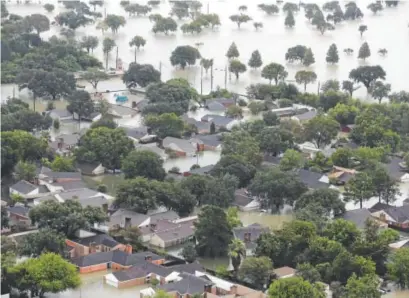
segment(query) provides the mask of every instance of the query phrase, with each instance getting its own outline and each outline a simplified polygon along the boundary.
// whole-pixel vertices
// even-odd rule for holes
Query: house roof
[[[124,129],[127,136],[134,139],[138,140],[148,134],[148,130],[146,126],[141,127],[133,128],[129,127],[119,127],[123,129]]]
[[[80,256],[82,257],[72,259],[72,263],[80,267],[85,267],[99,264],[111,262],[113,257],[113,253],[117,251],[115,250],[116,251],[102,252],[94,253],[84,256]]]
[[[149,218],[149,216],[144,214],[139,213],[129,210],[124,209],[120,209],[113,213],[110,217],[109,225],[112,226],[116,225],[120,225],[125,218],[130,218],[131,222],[131,226],[138,226],[142,223],[147,219]]]
[[[299,169],[298,172],[298,176],[301,182],[303,182],[309,188],[313,189],[328,188],[330,184],[319,181],[323,175],[322,173],[318,173],[303,169]]]
[[[244,207],[246,206],[254,200],[250,197],[248,195],[246,192],[246,189],[242,188],[244,189],[237,189],[235,192],[235,201],[232,203],[237,206]]]
[[[212,121],[215,125],[216,126],[226,126],[229,124],[234,121],[234,119],[223,116],[211,114],[207,114],[201,118],[201,121],[209,122],[210,124]]]
[[[84,207],[88,206],[95,207],[101,207],[106,204],[109,205],[111,204],[111,201],[106,198],[107,197],[101,196],[97,196],[93,197],[80,199],[77,201]]]
[[[177,227],[165,230],[159,231],[156,232],[156,236],[163,240],[165,242],[173,241],[179,239],[183,239],[192,236],[194,233],[194,229],[193,222],[188,222],[186,223],[182,223],[177,226]]]
[[[206,286],[213,285],[212,282],[204,278],[195,276],[195,275],[184,272],[179,275],[183,278],[181,280],[173,283],[163,284],[165,285],[158,286],[158,289],[161,289],[167,292],[176,292],[181,295],[190,294],[190,295],[197,294],[202,294],[204,291]]]
[[[16,206],[8,207],[7,206],[7,211],[10,213],[16,214],[20,216],[26,217],[28,218],[29,211],[30,209],[24,206],[14,205]]]
[[[84,246],[90,246],[91,244],[100,245],[104,245],[108,247],[112,248],[116,246],[120,243],[115,240],[111,237],[105,234],[99,234],[88,237],[71,239],[71,241],[75,242]]]
[[[163,231],[173,229],[177,227],[179,225],[168,220],[159,220],[149,226],[145,226],[140,228],[140,233],[141,231],[142,235],[146,235],[159,232],[159,231]]]
[[[77,144],[81,136],[78,134],[62,134],[55,137],[55,142],[59,143],[58,142],[62,139],[62,142],[65,144],[72,146]]]
[[[388,206],[390,205],[388,205],[384,203],[379,202],[375,204],[370,208],[369,207],[369,211],[372,213],[378,211],[384,210],[390,207]]]
[[[361,229],[365,228],[365,223],[368,218],[372,220],[371,213],[368,209],[358,209],[346,211],[343,215],[339,216],[345,220],[355,223],[358,228]]]
[[[195,274],[195,271],[205,271],[204,267],[199,263],[195,262],[193,263],[183,264],[169,267],[167,267],[173,271],[176,271],[181,273],[184,272],[192,274]]]
[[[152,273],[161,277],[165,277],[172,273],[172,270],[162,266],[144,260],[140,260],[130,268],[126,270],[114,272],[113,275],[120,281],[125,281],[134,279],[144,277]]]
[[[149,100],[148,99],[144,99],[142,100],[137,103],[136,104],[137,109],[140,111],[144,110],[142,109],[144,108],[149,104]]]
[[[173,150],[182,152],[191,153],[195,153],[198,149],[188,140],[181,139],[172,137],[165,137],[167,138],[163,139],[163,143],[162,143],[164,148],[169,148]]]
[[[135,149],[138,150],[143,150],[150,151],[154,153],[155,153],[161,157],[166,157],[165,151],[157,146],[156,144],[152,145],[153,144],[149,144],[145,145],[141,145],[136,147]]]
[[[214,98],[206,100],[206,105],[212,102],[216,102],[227,105],[235,104],[235,100],[232,98],[228,98],[220,97],[218,98]]]
[[[72,117],[72,113],[70,112],[66,109],[54,109],[50,111],[49,114],[51,117],[54,116],[62,118],[71,117]]]
[[[167,211],[161,212],[149,214],[150,219],[150,223],[155,223],[160,220],[170,220],[170,221],[174,220],[179,219],[179,217],[177,213],[171,210]]]
[[[56,183],[51,183],[52,186],[59,186],[63,188],[64,190],[69,191],[67,190],[72,190],[86,188],[86,184],[82,181],[68,181],[66,182]]]
[[[211,111],[225,111],[227,109],[222,103],[215,101],[210,101],[210,102],[206,104],[207,109]]]
[[[259,224],[255,223],[256,224],[252,224],[245,227],[238,227],[233,229],[233,234],[236,239],[238,239],[242,240],[245,244],[247,249],[251,249],[256,247],[256,241],[260,236],[260,235],[269,231],[269,229]],[[246,234],[249,234],[250,238],[250,242],[244,240],[246,240]]]
[[[94,170],[102,164],[100,163],[88,163],[80,162],[82,163],[77,163],[76,166],[81,172],[82,174],[86,174],[91,175]]]
[[[114,104],[110,104],[110,109],[109,113],[114,116],[127,117],[132,117],[137,114],[138,111],[130,107],[119,105]]]
[[[86,199],[91,197],[95,197],[100,195],[100,193],[94,190],[87,188],[83,188],[81,189],[75,189],[67,191],[62,192],[58,194],[63,200],[69,200],[74,198],[75,197],[79,200]]]
[[[11,186],[10,188],[18,192],[23,194],[27,194],[37,189],[39,187],[35,185],[28,182],[24,180],[20,180],[20,181]]]
[[[74,179],[81,180],[81,173],[79,172],[56,172],[52,171],[50,172],[43,173],[40,175],[53,179]]]
[[[292,275],[296,273],[296,270],[293,268],[286,266],[285,266],[273,270],[274,273],[280,278],[280,277],[284,277],[290,275]]]
[[[209,146],[216,147],[222,144],[221,137],[222,136],[215,134],[211,134],[213,135],[196,135],[192,140],[198,139],[199,140],[205,145]]]
[[[404,160],[400,158],[395,157],[392,157],[391,159],[390,157],[390,161],[386,166],[388,172],[391,177],[397,180],[400,180],[403,175],[405,175],[405,171],[403,169],[400,165],[400,164],[404,163]]]
[[[404,206],[397,207],[393,206],[389,206],[389,207],[383,210],[386,213],[396,221],[396,222],[401,223],[402,223],[409,220],[409,205],[402,205]]]
[[[313,118],[317,115],[317,111],[315,110],[310,110],[308,111],[298,115],[294,116],[295,117],[299,120],[302,121],[307,121]]]
[[[214,165],[208,165],[206,166],[194,169],[189,171],[189,173],[193,174],[204,175],[209,173],[214,167]]]

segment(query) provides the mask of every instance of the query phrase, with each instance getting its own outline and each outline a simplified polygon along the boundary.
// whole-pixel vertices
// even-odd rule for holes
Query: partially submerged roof
[[[278,278],[288,277],[295,274],[296,272],[297,271],[293,268],[286,266],[285,266],[273,270],[273,271]]]
[[[358,209],[346,211],[344,214],[339,217],[343,218],[345,220],[355,223],[356,226],[360,229],[366,228],[365,227],[365,223],[368,219],[372,219],[370,211],[368,209],[362,208],[364,209]]]
[[[30,182],[24,180],[20,180],[20,181],[11,186],[10,188],[20,193],[24,194],[28,194],[38,188],[39,187],[35,185],[30,183]]]
[[[190,174],[194,174],[203,175],[208,174],[214,167],[214,165],[208,165],[206,166],[194,169],[189,171]]]
[[[142,126],[144,127],[119,127],[123,129],[128,137],[138,140],[148,134],[148,130],[146,126]]]
[[[29,211],[30,209],[24,206],[14,205],[16,206],[13,206],[7,207],[7,211],[14,214],[21,216],[29,218],[28,217]]]
[[[317,113],[318,112],[314,109],[295,116],[293,117],[297,118],[300,121],[306,121],[310,120],[315,117],[316,117]]]
[[[130,210],[123,209],[119,209],[114,213],[110,216],[109,226],[120,225],[127,217],[130,221],[131,226],[138,226],[144,222],[145,220],[149,218],[149,216],[145,214],[138,213]]]
[[[58,194],[63,200],[69,200],[75,198],[80,200],[85,199],[92,197],[95,197],[100,195],[100,193],[94,190],[87,188],[84,188],[80,189],[75,189],[67,191],[62,192]]]
[[[245,227],[238,227],[233,229],[233,234],[236,239],[238,239],[242,240],[245,244],[247,249],[252,249],[256,247],[256,243],[255,243],[260,236],[264,233],[266,233],[270,230],[268,228],[256,223],[252,224]]]
[[[176,292],[181,295],[185,295],[187,294],[191,295],[198,294],[203,294],[205,287],[213,285],[213,283],[207,279],[190,274],[185,272],[179,275],[183,278],[179,281],[162,285],[157,288],[169,292]]]
[[[162,266],[144,260],[140,260],[130,268],[126,270],[114,272],[113,274],[117,280],[122,281],[126,281],[138,278],[145,277],[153,272],[156,276],[165,277],[171,273],[172,273],[172,270]]]
[[[225,127],[232,122],[235,121],[233,118],[231,118],[223,116],[211,114],[208,114],[204,116],[200,119],[203,121],[211,123],[212,122],[217,126],[221,126]]]
[[[196,135],[193,139],[193,140],[196,139],[200,140],[204,145],[216,147],[222,144],[221,137],[222,136],[215,134],[211,134],[213,135]]]
[[[163,147],[171,149],[175,151],[177,151],[189,153],[195,153],[197,150],[196,146],[195,146],[188,140],[171,137],[167,137],[162,141]]]
[[[237,189],[235,192],[235,199],[233,203],[236,206],[244,207],[251,203],[253,200],[248,194],[246,189],[242,188],[244,189]]]
[[[40,180],[42,177],[46,177],[52,179],[70,179],[81,180],[82,178],[81,173],[79,172],[58,172],[50,171],[52,172],[47,172],[39,174],[41,175]]]
[[[155,223],[156,221],[163,220],[168,220],[172,221],[173,220],[179,219],[179,215],[175,212],[171,210],[167,211],[149,214],[150,219],[150,223]]]
[[[165,230],[159,231],[156,232],[156,236],[163,240],[164,242],[168,242],[180,239],[184,239],[189,237],[193,235],[194,234],[194,230],[193,223],[189,222],[190,223],[182,223],[177,226],[177,227]]]
[[[173,271],[176,271],[181,273],[184,272],[192,274],[195,274],[196,271],[205,271],[204,267],[199,263],[195,262],[194,263],[190,263],[167,267]]]
[[[70,240],[74,242],[80,244],[84,246],[97,245],[103,245],[108,247],[113,248],[119,244],[121,244],[115,240],[111,237],[105,234],[98,234],[93,236],[82,238],[78,238],[72,239]]]
[[[62,134],[55,137],[55,142],[61,142],[68,145],[72,146],[77,144],[80,138],[80,135],[78,134]]]
[[[396,157],[392,157],[391,159],[390,157],[390,161],[386,166],[386,168],[389,174],[393,179],[399,180],[407,173],[404,171],[404,167],[402,165],[404,164],[404,160],[400,158]]]
[[[52,118],[53,116],[56,117],[65,118],[72,117],[72,113],[67,110],[68,109],[54,109],[49,112],[49,114]]]
[[[298,176],[301,182],[302,182],[309,188],[313,189],[328,188],[330,184],[319,181],[323,175],[322,173],[318,173],[303,169],[299,169],[297,177]]]

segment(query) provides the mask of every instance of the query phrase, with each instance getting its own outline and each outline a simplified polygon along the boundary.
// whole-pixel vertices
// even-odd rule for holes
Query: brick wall
[[[120,289],[131,287],[139,285],[142,285],[146,283],[145,281],[145,277],[141,277],[141,278],[134,279],[122,282],[119,282],[118,287]]]
[[[79,271],[81,274],[85,273],[89,273],[94,272],[107,270],[107,263],[103,263],[103,264],[94,265],[85,267],[81,267],[79,270]]]

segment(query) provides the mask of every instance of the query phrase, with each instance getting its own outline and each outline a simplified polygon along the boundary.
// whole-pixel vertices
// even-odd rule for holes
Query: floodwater
[[[291,29],[284,27],[284,12],[269,17],[257,8],[258,2],[249,1],[217,0],[203,1],[202,12],[218,13],[222,24],[218,29],[206,29],[198,35],[185,35],[179,30],[174,34],[164,35],[151,32],[152,24],[147,17],[130,17],[120,6],[118,1],[105,1],[105,7],[97,7],[97,12],[124,15],[128,23],[116,33],[98,31],[95,24],[77,29],[77,38],[87,35],[99,36],[101,42],[104,37],[113,37],[117,43],[119,57],[123,60],[125,69],[129,63],[134,61],[134,50],[129,47],[129,42],[134,35],[142,35],[147,41],[145,48],[137,52],[137,62],[142,63],[149,63],[161,70],[163,81],[175,77],[184,77],[200,91],[201,79],[200,68],[197,64],[182,71],[171,66],[169,59],[171,53],[178,45],[192,45],[201,44],[198,48],[203,57],[214,59],[214,86],[225,86],[225,68],[227,63],[225,53],[232,42],[236,43],[240,52],[240,61],[247,63],[252,51],[259,49],[264,63],[275,62],[285,64],[289,73],[288,79],[293,81],[295,73],[304,67],[285,63],[284,56],[288,48],[299,44],[311,47],[315,56],[316,63],[309,68],[317,73],[319,82],[329,79],[346,79],[350,70],[360,65],[380,65],[386,70],[387,76],[386,81],[392,84],[392,90],[409,90],[407,84],[408,68],[403,66],[409,65],[409,40],[408,23],[409,3],[403,0],[397,8],[388,8],[374,16],[366,7],[370,0],[357,1],[365,16],[362,20],[349,21],[336,25],[336,30],[321,35],[307,20],[301,10],[296,16],[296,26]],[[57,9],[52,13],[46,13],[41,4],[23,4],[7,3],[9,12],[24,15],[36,13],[47,14],[50,20],[65,8],[55,0],[49,0],[55,3]],[[245,93],[245,87],[252,83],[263,81],[260,76],[260,71],[251,70],[241,75],[239,79],[228,79],[226,85],[228,89],[241,93]],[[247,14],[253,18],[252,22],[242,25],[240,29],[228,19],[230,15],[237,13],[240,5],[248,5]],[[327,65],[325,57],[328,46],[333,43],[338,45],[340,60],[338,65]],[[365,61],[359,61],[356,56],[360,45],[365,41],[369,43],[373,55]],[[168,1],[162,1],[160,5],[151,12],[167,15],[171,9]],[[210,75],[203,74],[203,93],[210,91]],[[43,38],[55,35],[61,27],[53,26],[50,31],[42,33]],[[103,61],[102,41],[94,51],[94,55]],[[252,25],[253,21],[262,21],[265,27],[257,32]],[[362,24],[368,25],[368,30],[361,38],[357,28]],[[344,56],[343,48],[351,48],[355,50],[355,54],[351,56]],[[109,67],[115,67],[115,49],[109,57]],[[384,58],[376,53],[381,48],[386,48],[389,52]],[[308,85],[308,91],[316,92],[318,83]],[[366,98],[365,87],[356,92],[358,96]],[[178,21],[179,27],[189,19]]]

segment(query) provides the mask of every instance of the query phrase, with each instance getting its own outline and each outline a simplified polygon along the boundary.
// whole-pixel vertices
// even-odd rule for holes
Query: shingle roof
[[[156,236],[163,240],[164,242],[168,242],[173,241],[179,239],[183,239],[192,236],[194,233],[194,229],[192,221],[187,223],[180,223],[177,227],[170,229],[156,232]]]
[[[406,173],[400,165],[405,161],[403,159],[395,157],[391,157],[390,161],[386,166],[388,172],[391,177],[398,180]]]
[[[57,143],[62,139],[63,143],[68,145],[72,146],[77,144],[80,138],[80,135],[78,134],[62,134],[54,138]]]
[[[392,217],[396,222],[401,223],[405,222],[405,221],[409,220],[409,205],[405,205],[398,207],[390,206],[386,209],[383,211]]]
[[[80,244],[84,246],[90,246],[91,244],[100,245],[104,245],[108,247],[112,248],[116,246],[120,243],[115,240],[111,237],[105,234],[100,234],[93,236],[84,238],[80,238],[72,239],[72,241]]]
[[[166,137],[163,141],[163,147],[172,149],[173,150],[180,151],[188,153],[195,153],[197,149],[189,140],[187,140],[171,137]]]
[[[225,111],[226,109],[226,107],[221,103],[216,101],[212,101],[207,104],[206,105],[207,109],[209,109],[211,111]]]
[[[77,201],[84,207],[88,206],[95,207],[101,207],[106,204],[109,205],[111,205],[111,200],[108,200],[106,197],[102,196],[95,196],[97,197],[92,197],[88,198],[80,199]]]
[[[212,122],[217,126],[226,126],[230,123],[234,121],[234,119],[223,116],[217,115],[209,114],[204,116],[200,119],[203,121],[211,123]]]
[[[130,218],[131,220],[131,226],[138,226],[144,221],[149,218],[149,216],[144,214],[139,213],[129,210],[124,209],[120,209],[111,215],[109,225],[111,226],[116,225],[120,225],[124,220],[125,222],[125,218]]]
[[[311,110],[306,112],[295,116],[298,120],[302,121],[306,121],[311,119],[315,117],[317,115],[317,111],[315,110]]]
[[[286,266],[285,266],[273,270],[274,273],[279,277],[287,276],[288,275],[295,274],[296,270],[293,268]]]
[[[63,118],[68,117],[72,117],[72,113],[70,112],[66,109],[54,109],[49,112],[49,113],[51,117],[53,116],[57,116]]]
[[[298,176],[301,182],[303,182],[307,187],[312,189],[327,188],[330,186],[328,185],[330,184],[319,181],[323,175],[322,173],[318,173],[310,171],[303,169],[299,169],[298,172]]]
[[[233,234],[236,239],[239,239],[245,242],[246,248],[250,249],[255,248],[257,239],[261,236],[260,235],[269,231],[269,229],[259,224],[251,224],[251,225],[244,227],[238,227],[233,229]],[[245,237],[248,233],[250,237],[250,241],[246,241]]]
[[[24,180],[20,180],[20,181],[11,186],[10,188],[23,194],[27,194],[33,191],[39,187]]]
[[[389,208],[389,205],[388,205],[384,203],[379,202],[375,204],[370,208],[369,209],[369,210],[371,213]]]
[[[246,194],[246,190],[244,189],[237,189],[235,192],[235,201],[232,203],[237,206],[244,207],[246,206],[254,200]]]
[[[198,277],[192,274],[187,273],[183,273],[180,275],[182,278],[182,280],[172,283],[165,284],[157,287],[168,292],[176,292],[181,295],[190,294],[190,295],[197,294],[201,294],[205,291],[205,287],[213,284],[212,282],[204,278]]]
[[[26,207],[22,206],[14,205],[16,206],[9,207],[8,206],[7,211],[14,214],[19,214],[17,215],[23,216],[28,218],[28,214],[30,209]]]
[[[194,263],[183,264],[169,267],[167,267],[173,271],[176,271],[181,273],[186,272],[186,273],[195,274],[195,271],[200,271],[204,272],[205,270],[203,266],[199,263],[194,262]]]
[[[153,273],[161,277],[166,277],[173,271],[167,268],[147,261],[141,260],[140,261],[127,270],[115,272],[112,274],[120,281],[125,281],[134,279],[147,276],[148,274]]]
[[[214,134],[212,135],[197,135],[193,138],[196,139],[198,139],[202,141],[205,145],[216,147],[220,145],[221,145],[222,141],[221,140],[221,136],[217,135],[218,134]]]
[[[86,184],[82,181],[66,181],[68,182],[57,183],[53,183],[50,185],[55,186],[62,186],[65,191],[86,188]]]
[[[119,127],[123,129],[124,129],[127,136],[138,140],[148,134],[148,130],[147,127],[129,128],[131,127]]]
[[[171,210],[163,212],[162,212],[150,214],[149,217],[151,218],[150,223],[156,223],[156,221],[163,220],[174,220],[179,219],[179,217],[177,213]]]
[[[112,261],[114,251],[110,251],[108,252],[100,252],[91,254],[84,256],[78,258],[72,259],[72,263],[80,267],[85,267],[99,264],[108,263]]]
[[[61,180],[62,178],[69,179],[74,179],[81,180],[81,173],[79,172],[55,172],[54,171],[50,172],[42,173],[42,175],[47,177],[49,178],[56,179],[60,178]]]
[[[81,189],[75,189],[67,191],[62,192],[58,194],[63,200],[69,200],[74,198],[75,197],[80,200],[82,199],[86,199],[91,197],[98,196],[100,193],[94,190],[87,188],[83,188]]]
[[[354,209],[356,210],[351,210],[347,211],[342,215],[340,217],[348,221],[350,221],[356,224],[356,225],[359,229],[363,229],[365,227],[365,223],[368,218],[371,218],[371,214],[369,210],[367,209]]]
[[[193,174],[204,175],[209,173],[214,167],[214,165],[210,165],[206,166],[194,169],[189,171],[189,173]]]

